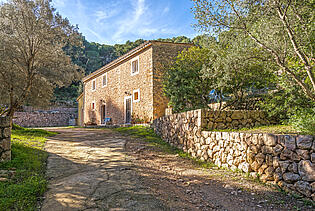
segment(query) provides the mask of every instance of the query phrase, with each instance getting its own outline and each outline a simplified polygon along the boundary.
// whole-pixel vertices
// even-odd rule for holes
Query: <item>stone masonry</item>
[[[10,119],[7,117],[0,117],[0,162],[7,161],[11,160],[11,134]]]
[[[106,107],[105,118],[111,118],[113,124],[120,124],[125,123],[125,98],[131,97],[132,117],[143,120],[142,122],[150,122],[154,119],[163,115],[168,102],[162,93],[161,77],[163,73],[165,66],[171,62],[182,50],[192,46],[191,44],[170,43],[154,41],[148,41],[112,62],[89,75],[83,79],[84,84],[83,107],[83,114],[84,124],[92,123],[93,124],[101,124],[102,108]],[[138,60],[139,73],[135,74],[131,74],[132,61]],[[133,93],[139,89],[139,100],[135,102]],[[107,84],[103,85],[103,75],[107,73]],[[96,84],[96,89],[92,90],[93,80]]]
[[[13,121],[13,123],[19,125],[23,127],[48,127],[63,126],[67,126],[71,125],[70,122],[71,119],[74,119],[75,115],[76,114],[66,113],[46,113],[26,112],[16,112]]]
[[[265,134],[260,133],[256,134],[233,132],[223,132],[203,131],[207,117],[204,110],[200,109],[198,110],[185,112],[162,117],[154,120],[153,126],[156,133],[172,145],[184,150],[194,157],[206,161],[210,161],[221,167],[228,168],[234,170],[239,169],[250,174],[251,176],[255,177],[259,176],[262,181],[278,185],[285,190],[296,192],[314,200],[315,200],[315,137],[306,135],[287,135]]]

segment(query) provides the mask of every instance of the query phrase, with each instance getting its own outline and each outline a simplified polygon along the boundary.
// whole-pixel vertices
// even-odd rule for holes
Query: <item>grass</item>
[[[4,182],[0,182],[0,210],[36,210],[38,198],[46,191],[47,186],[47,182],[45,178],[45,174],[46,162],[48,155],[43,149],[47,136],[51,136],[56,133],[38,129],[26,129],[18,126],[14,126],[12,132],[11,140],[12,146],[12,160],[8,162],[0,163],[0,170],[12,170],[16,171],[15,176],[8,181]]]
[[[270,125],[268,126],[261,126],[250,128],[232,129],[217,130],[213,130],[213,131],[224,132],[242,132],[259,133],[265,133],[284,134],[305,134],[293,128],[292,126],[288,125]]]
[[[133,138],[137,138],[145,141],[149,143],[149,145],[158,147],[159,148],[164,152],[170,154],[176,154],[180,157],[193,160],[193,163],[198,166],[202,168],[211,168],[215,166],[213,163],[200,160],[201,159],[194,158],[187,153],[170,145],[170,144],[164,141],[157,135],[155,133],[153,129],[145,126],[133,126],[131,127],[123,127],[112,129],[119,132],[121,132],[120,133],[129,135],[133,137]]]

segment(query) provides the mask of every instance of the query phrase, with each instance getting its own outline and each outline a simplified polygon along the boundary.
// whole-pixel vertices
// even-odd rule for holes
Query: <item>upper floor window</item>
[[[136,59],[131,60],[131,75],[135,75],[139,73],[139,57],[134,58]]]
[[[92,80],[92,91],[95,91],[96,89],[96,79]]]
[[[106,73],[102,75],[102,85],[103,87],[107,86],[107,73]]]

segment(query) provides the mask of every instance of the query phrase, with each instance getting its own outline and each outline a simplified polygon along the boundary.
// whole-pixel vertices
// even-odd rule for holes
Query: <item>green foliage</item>
[[[0,5],[0,99],[1,103],[7,105],[8,109],[6,115],[12,118],[16,110],[25,103],[38,106],[48,105],[53,95],[54,88],[60,86],[68,86],[72,81],[81,77],[81,69],[72,63],[70,57],[65,54],[63,48],[68,45],[80,45],[80,40],[78,36],[78,29],[72,26],[67,19],[62,18],[51,6],[51,1],[43,1],[10,0]]]
[[[0,163],[0,169],[15,169],[16,172],[13,178],[6,182],[0,182],[0,210],[35,210],[37,206],[38,198],[43,195],[47,188],[47,182],[45,178],[46,161],[49,154],[43,150],[47,135],[48,136],[54,135],[55,133],[37,129],[26,129],[14,124],[12,132],[12,160],[4,163]]]
[[[290,124],[295,128],[303,132],[308,134],[315,135],[315,107],[306,109],[308,108],[302,110],[300,109],[296,111],[296,113],[290,116],[289,124]]]
[[[195,26],[202,31],[216,34],[218,36],[226,32],[232,31],[236,33],[230,38],[239,37],[244,37],[251,40],[260,51],[262,56],[269,59],[267,62],[278,68],[273,68],[275,75],[286,76],[291,84],[299,86],[305,96],[315,102],[314,51],[314,27],[315,23],[314,19],[315,15],[314,4],[314,0],[298,1],[284,0],[280,1],[258,0],[248,1],[250,0],[193,0],[194,4],[193,12],[198,22]],[[239,45],[235,42],[235,47],[246,48],[251,48],[253,45],[245,46]]]
[[[209,50],[196,47],[192,47],[179,54],[174,64],[166,70],[163,81],[164,85],[164,91],[166,95],[169,99],[172,106],[175,112],[178,112],[186,110],[190,110],[205,107],[209,102],[209,98],[208,96],[211,89],[211,81],[202,77],[201,71],[204,63],[208,61]]]
[[[204,76],[213,82],[212,88],[220,92],[225,96],[230,98],[228,104],[233,106],[234,109],[251,109],[251,105],[247,105],[243,108],[243,104],[247,102],[250,98],[256,97],[265,87],[269,87],[272,83],[273,76],[270,70],[272,67],[266,62],[258,60],[257,58],[264,60],[268,59],[262,55],[260,50],[256,48],[250,40],[243,36],[235,36],[236,32],[232,31],[228,31],[220,34],[218,43],[217,41],[208,42],[207,46],[210,50],[208,63],[203,66],[202,72]]]

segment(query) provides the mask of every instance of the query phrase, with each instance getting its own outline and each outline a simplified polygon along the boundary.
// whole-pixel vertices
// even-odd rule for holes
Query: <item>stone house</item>
[[[158,117],[163,116],[168,103],[167,99],[163,94],[161,78],[164,68],[183,50],[193,46],[192,44],[173,43],[156,41],[148,41],[135,48],[124,55],[87,76],[83,78],[84,90],[83,94],[78,98],[79,104],[79,117],[78,121],[79,125],[84,125],[93,124],[100,125],[110,121],[113,124],[136,123],[142,123],[151,122]]]

